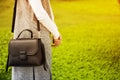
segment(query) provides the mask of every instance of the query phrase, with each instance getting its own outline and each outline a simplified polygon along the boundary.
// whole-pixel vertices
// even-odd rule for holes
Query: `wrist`
[[[52,38],[57,39],[61,36],[60,35],[58,32],[56,35],[52,35],[55,37]]]

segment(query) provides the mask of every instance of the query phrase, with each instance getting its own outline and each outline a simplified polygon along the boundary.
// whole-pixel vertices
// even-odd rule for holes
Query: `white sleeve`
[[[52,21],[47,13],[44,9],[42,5],[41,0],[28,0],[33,10],[33,11],[35,14],[38,20],[50,31],[53,35],[56,40],[59,36],[59,32],[56,25],[54,21]]]

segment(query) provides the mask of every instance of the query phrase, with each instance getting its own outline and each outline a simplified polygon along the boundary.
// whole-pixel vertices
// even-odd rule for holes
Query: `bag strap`
[[[8,55],[6,67],[6,73],[8,71],[9,65],[8,66],[9,60],[9,53]]]
[[[35,80],[35,70],[33,65],[33,80]]]
[[[14,31],[15,21],[17,8],[17,0],[15,0],[15,2],[13,14],[12,27],[11,31],[13,34]]]
[[[40,25],[41,25],[38,19],[37,21],[37,28],[39,32],[40,30]]]

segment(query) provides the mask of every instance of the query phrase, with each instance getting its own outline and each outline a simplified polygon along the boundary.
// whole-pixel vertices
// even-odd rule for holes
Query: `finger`
[[[54,44],[51,46],[55,47],[60,45],[60,40],[54,40]]]

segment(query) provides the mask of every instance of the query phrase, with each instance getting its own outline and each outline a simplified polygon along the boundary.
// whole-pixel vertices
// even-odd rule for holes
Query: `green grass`
[[[59,30],[61,33],[63,38],[62,43],[59,47],[55,48],[53,48],[52,59],[52,68],[53,80],[120,80],[120,51],[120,27],[119,29],[120,24],[119,19],[120,21],[120,15],[119,6],[117,2],[118,1],[113,0],[109,1],[109,0],[84,0],[80,1],[76,1],[68,2],[70,1],[65,2],[61,1],[57,2],[58,1],[52,1],[52,4],[53,10],[55,14],[55,22],[57,23]],[[10,69],[6,76],[4,71],[7,52],[7,47],[9,39],[13,36],[10,34],[11,16],[11,11],[12,13],[11,6],[8,11],[6,10],[1,13],[3,14],[0,14],[0,22],[4,23],[0,23],[0,52],[0,80],[10,80],[11,70],[12,69]],[[1,28],[1,26],[5,26],[7,28]],[[2,20],[9,20],[4,22],[2,21]],[[9,18],[8,15],[6,15],[9,14]],[[7,21],[7,26],[6,24]]]
[[[1,28],[0,31],[0,80],[10,80],[10,76],[11,74],[10,73],[11,69],[7,72],[5,72],[6,63],[7,59],[8,47],[8,41],[10,40],[11,36],[10,31],[9,30],[11,29],[5,28]]]

